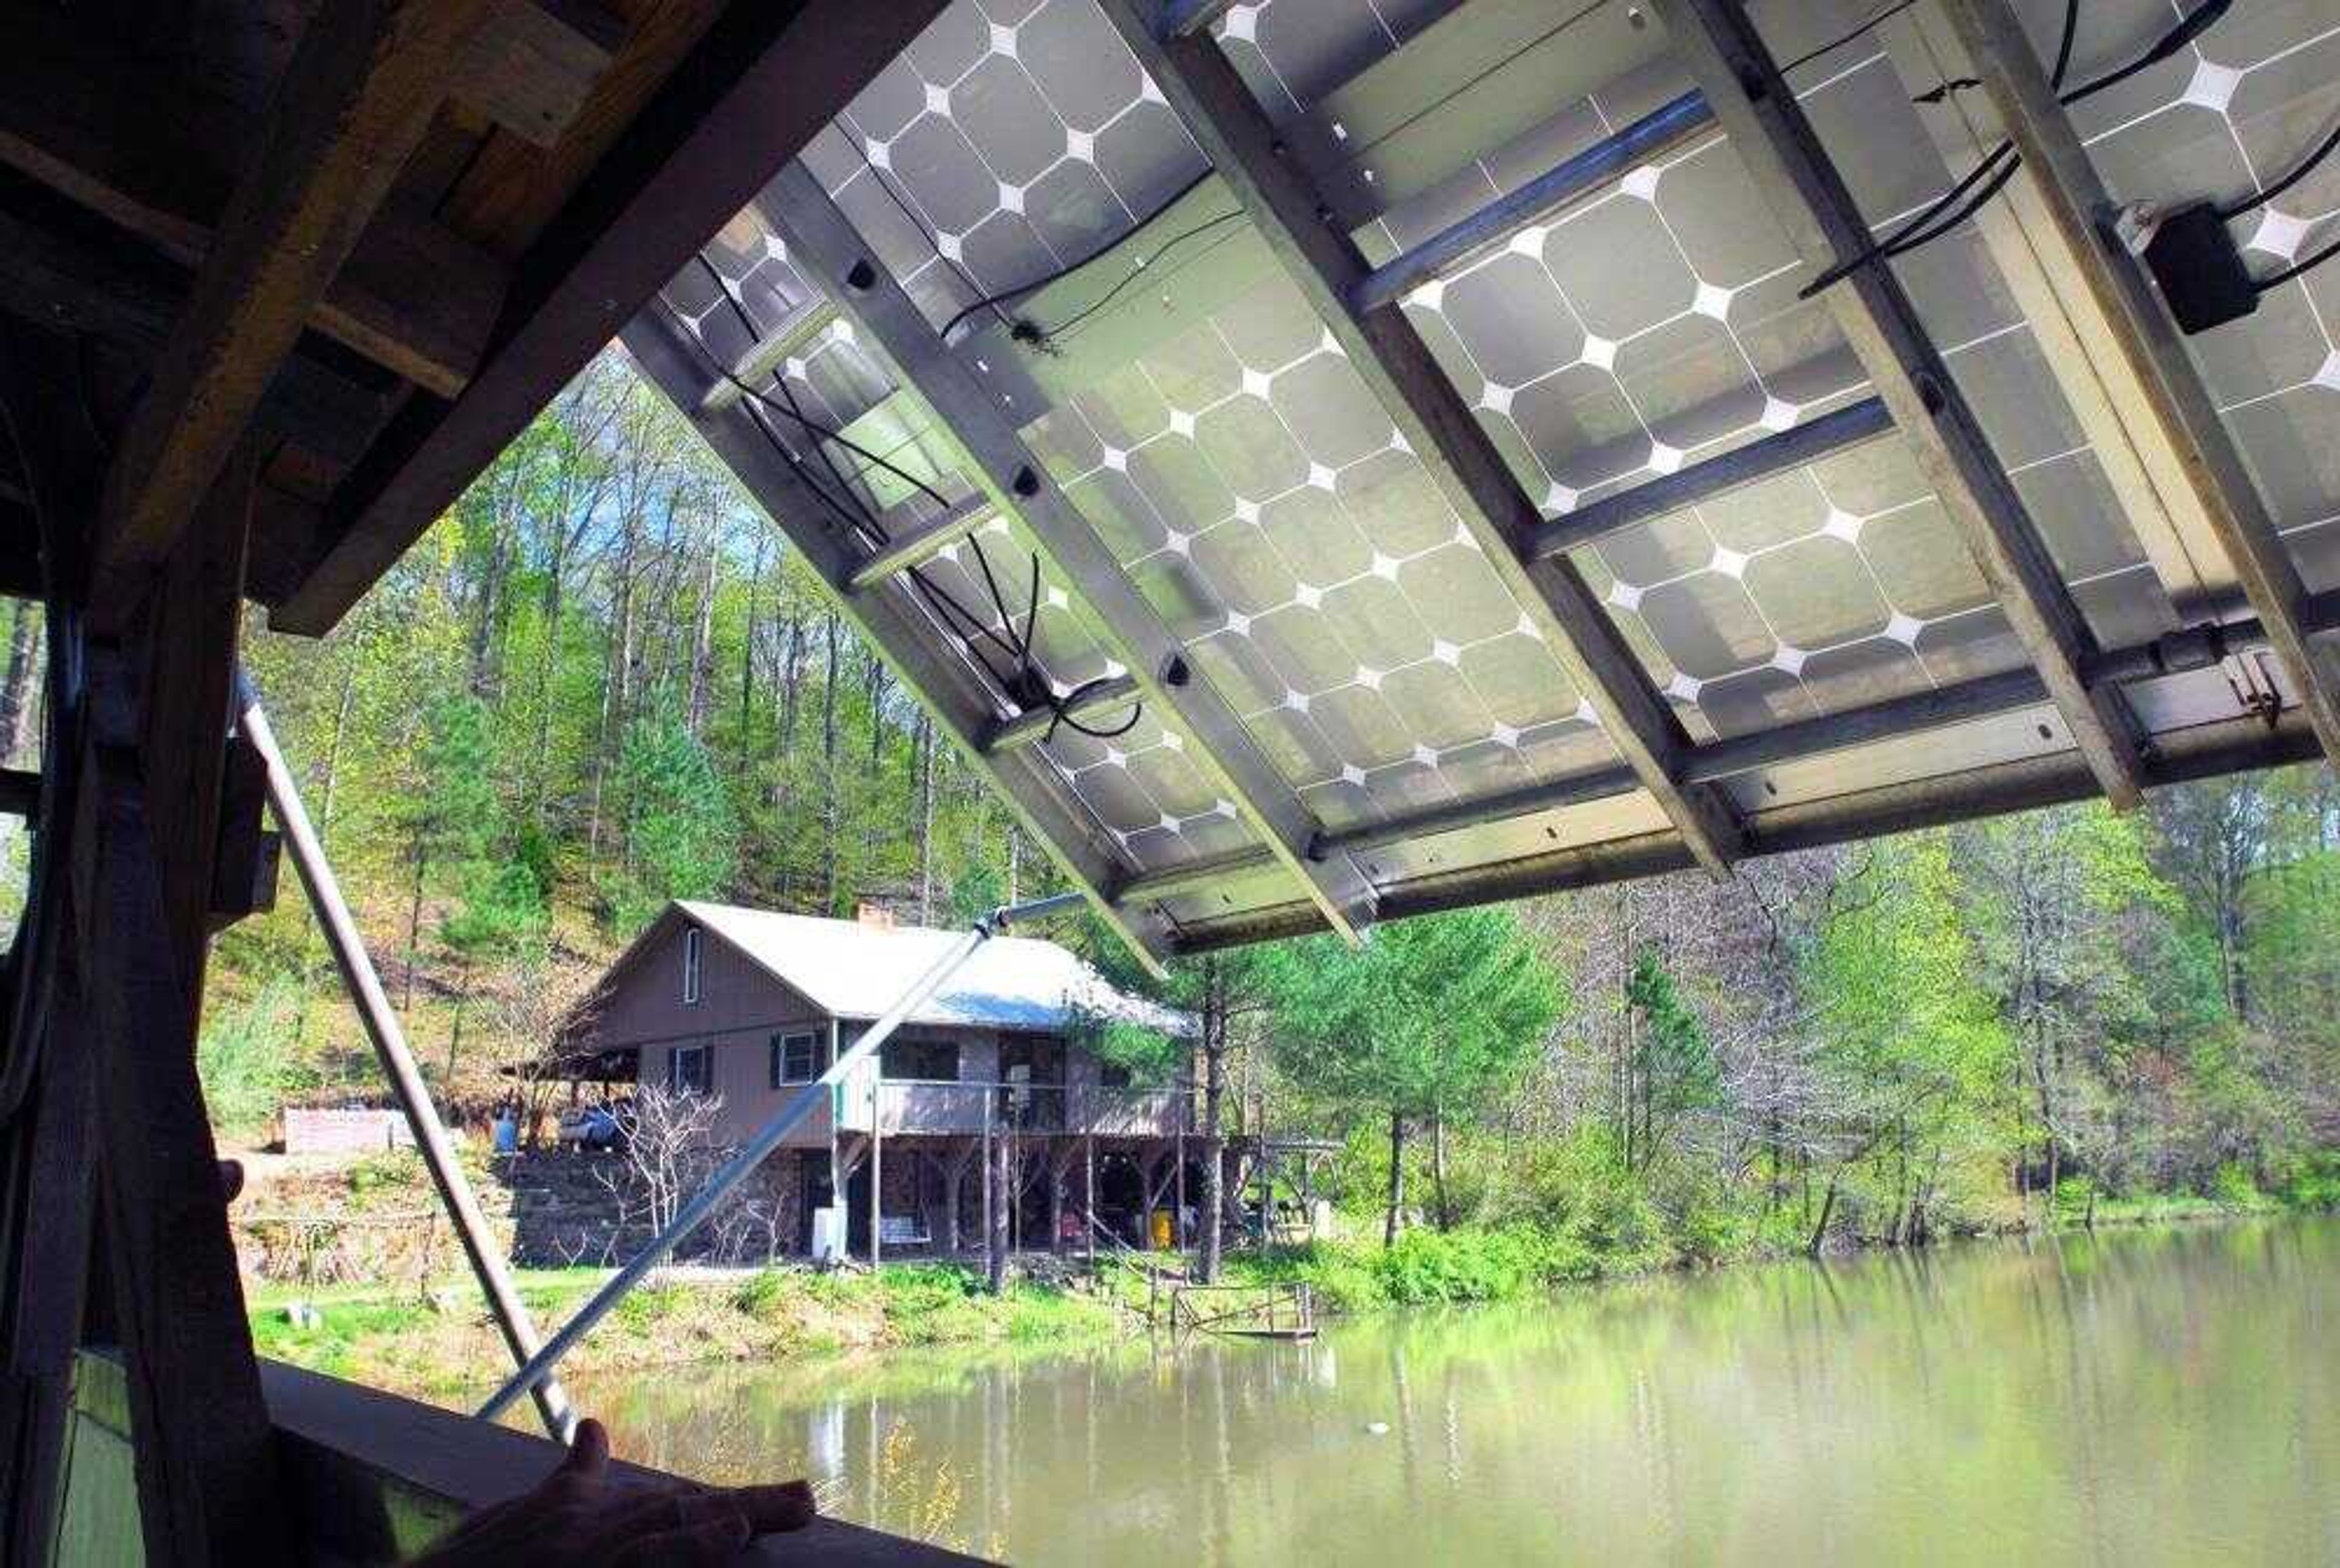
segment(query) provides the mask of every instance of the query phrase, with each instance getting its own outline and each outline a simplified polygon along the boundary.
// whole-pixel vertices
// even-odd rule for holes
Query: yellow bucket
[[[1165,1208],[1158,1208],[1152,1213],[1150,1236],[1153,1249],[1158,1251],[1170,1251],[1173,1245],[1174,1222],[1172,1212]]]

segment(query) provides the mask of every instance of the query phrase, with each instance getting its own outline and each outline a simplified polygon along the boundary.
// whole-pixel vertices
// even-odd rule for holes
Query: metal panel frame
[[[1401,309],[1384,308],[1359,316],[1348,302],[1369,270],[1353,241],[1318,218],[1323,201],[1283,152],[1276,131],[1224,53],[1208,36],[1158,37],[1151,0],[1100,0],[1103,9],[1247,213],[1285,269],[1517,599],[1539,622],[1544,640],[1598,713],[1611,740],[1711,875],[1726,876],[1742,834],[1734,812],[1718,792],[1681,783],[1677,769],[1691,739],[1572,563],[1563,558],[1532,560],[1528,547],[1542,516]]]
[[[1124,573],[1086,519],[1051,478],[992,392],[946,346],[904,289],[877,260],[862,236],[801,162],[791,162],[768,185],[755,205],[808,278],[830,292],[863,342],[879,349],[903,380],[902,391],[925,403],[937,428],[954,438],[969,460],[969,474],[1038,541],[1045,559],[1086,603],[1096,630],[1125,666],[1142,698],[1186,729],[1254,833],[1302,883],[1328,924],[1348,940],[1374,918],[1373,887],[1346,858],[1314,862],[1305,854],[1318,824],[1221,696],[1188,669],[1183,645]]]
[[[2117,690],[2089,690],[2081,671],[2094,641],[2013,485],[1889,264],[1860,265],[1826,293],[1839,326],[1909,441],[1920,468],[1957,524],[2010,626],[2040,675],[2102,790],[2117,809],[2140,805],[2146,765],[2137,724]],[[1676,48],[1713,106],[1755,184],[1800,255],[1817,269],[1868,251],[1871,232],[1740,0],[1653,0]]]
[[[690,412],[692,423],[798,549],[851,624],[878,651],[976,771],[1001,793],[1024,827],[1133,949],[1156,964],[1169,948],[1166,929],[1119,906],[1107,892],[1127,877],[1122,860],[1105,846],[1100,829],[1079,819],[1039,757],[1016,749],[994,750],[986,744],[996,714],[996,700],[967,666],[947,655],[896,594],[887,591],[853,592],[848,579],[864,556],[860,546],[826,527],[827,511],[793,464],[754,425],[759,413],[751,407],[715,415]],[[696,412],[707,378],[704,362],[670,317],[645,311],[626,329],[621,341],[637,362],[679,408]]]
[[[1660,517],[1889,433],[1895,425],[1882,399],[1867,398],[1661,477],[1608,495],[1546,524],[1534,533],[1531,548],[1539,556],[1552,555],[1599,541],[1633,524]]]
[[[2104,332],[2140,384],[2157,435],[2176,451],[2183,474],[2227,556],[2283,667],[2303,696],[2308,717],[2327,757],[2340,761],[2340,691],[2327,651],[2313,646],[2301,614],[2307,590],[2235,442],[2166,312],[2109,230],[2114,205],[2007,0],[1938,0],[2023,161],[2021,173],[2051,220],[2057,260],[2085,283]]]

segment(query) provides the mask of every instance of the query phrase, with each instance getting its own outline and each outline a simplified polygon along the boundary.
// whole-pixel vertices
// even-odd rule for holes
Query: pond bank
[[[569,1359],[582,1375],[718,1361],[764,1363],[835,1352],[878,1352],[922,1345],[996,1343],[1079,1347],[1143,1335],[1148,1287],[1143,1270],[1126,1262],[1101,1260],[1094,1275],[1075,1265],[1050,1278],[1019,1277],[998,1297],[982,1290],[979,1271],[955,1265],[908,1264],[822,1273],[791,1265],[758,1271],[680,1270],[630,1295]],[[1600,1239],[1516,1228],[1406,1231],[1391,1249],[1371,1239],[1231,1253],[1223,1277],[1233,1285],[1308,1284],[1327,1315],[1358,1315],[1397,1307],[1502,1302],[1591,1281],[1780,1258],[1786,1249],[1750,1244],[1725,1257],[1685,1257],[1674,1246],[1599,1245]],[[261,1354],[416,1397],[451,1401],[504,1364],[502,1347],[470,1282],[450,1281],[424,1292],[364,1284],[314,1290],[264,1285],[253,1290],[251,1322]],[[2226,1219],[2275,1209],[2273,1202],[2187,1197],[2102,1202],[2095,1217],[2098,1228]],[[521,1292],[541,1325],[564,1320],[610,1274],[603,1268],[521,1270]]]

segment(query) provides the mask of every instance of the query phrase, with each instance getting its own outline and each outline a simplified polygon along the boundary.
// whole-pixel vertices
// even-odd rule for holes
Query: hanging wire
[[[2229,220],[2266,204],[2294,187],[2324,162],[2340,144],[2340,124],[2335,124],[2318,146],[2288,173],[2256,194],[2218,209],[2217,215],[2221,220]]]
[[[951,332],[969,317],[986,310],[996,310],[1082,271],[1113,253],[1131,234],[1153,223],[1206,182],[1214,172],[1207,167],[1135,223],[1127,232],[1102,243],[1073,261],[1020,285],[975,300],[945,323],[938,335],[947,340]],[[1241,214],[1230,213],[1224,217],[1232,218]],[[1189,231],[1181,240],[1198,231]]]
[[[916,592],[960,640],[994,686],[1025,710],[1046,707],[1052,716],[1040,741],[1046,745],[1063,726],[1093,739],[1112,739],[1131,732],[1143,717],[1142,703],[1133,703],[1127,718],[1113,728],[1092,727],[1074,711],[1111,682],[1111,677],[1096,677],[1060,695],[1032,657],[1043,588],[1039,556],[1030,553],[1030,582],[1020,626],[980,539],[968,542],[996,616],[996,623],[983,620],[918,566],[906,571]],[[723,380],[743,394],[765,439],[851,532],[862,532],[881,548],[892,541],[881,522],[836,464],[827,443],[834,443],[870,466],[892,475],[945,509],[954,504],[929,482],[804,412],[779,368],[771,376],[784,402],[747,382],[721,362],[662,293],[659,297],[681,332]],[[812,475],[758,411],[778,413],[805,431],[837,491],[835,494]],[[751,313],[702,250],[694,257],[752,342],[762,334]],[[987,644],[999,651],[1008,667],[1003,670],[986,650]]]
[[[1799,292],[1799,298],[1810,299],[1856,271],[1880,261],[1909,253],[1958,227],[2004,188],[2022,163],[2011,141],[2002,141],[1949,190],[1889,235],[1822,271]],[[2058,94],[2058,104],[2069,106],[2104,91],[2170,57],[2196,40],[2230,10],[2234,0],[2206,0],[2137,58],[2071,91]],[[2060,89],[2070,63],[2079,18],[2078,0],[2067,0],[2062,31],[2050,84]],[[1896,6],[1805,59],[1853,40],[1904,7]],[[1919,95],[1919,102],[1945,96],[1963,84],[1947,82],[1932,93]],[[2297,274],[2305,267],[2289,269],[2266,281],[2267,287]],[[2286,179],[2284,186],[2305,172],[2304,168]],[[2324,257],[2314,257],[2305,264],[2311,266]]]

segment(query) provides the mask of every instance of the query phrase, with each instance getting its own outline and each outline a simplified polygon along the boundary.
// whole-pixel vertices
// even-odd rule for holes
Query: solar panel
[[[1744,88],[1746,36],[1790,63],[1871,18],[1875,5],[1270,0],[1220,8],[1206,39],[1158,45],[1135,0],[960,1],[898,58],[633,325],[626,341],[1099,905],[1153,952],[1661,869],[2313,752],[2301,667],[2266,652],[2228,547],[2127,362],[2105,342],[2029,180],[1871,280],[1814,297],[1813,204],[1771,174],[1807,134],[1861,229],[1884,234],[1925,212],[1997,145],[1998,99],[1960,79],[1978,22],[2015,18],[2040,60],[2055,55],[2060,5],[1913,6],[1789,72],[1795,123]],[[2313,2],[2247,7],[2167,60],[2069,111],[2092,174],[2120,201],[2244,195],[2271,183],[2340,110],[2340,24]],[[2330,333],[2340,267],[2268,292],[2258,312],[2169,360],[2205,388],[2298,582],[2279,610],[2320,630],[2340,567],[2340,358]],[[2301,255],[2340,201],[2340,159],[2256,219],[2253,261]],[[2091,74],[2152,45],[2175,14],[2137,0],[2087,8],[2075,70]]]

